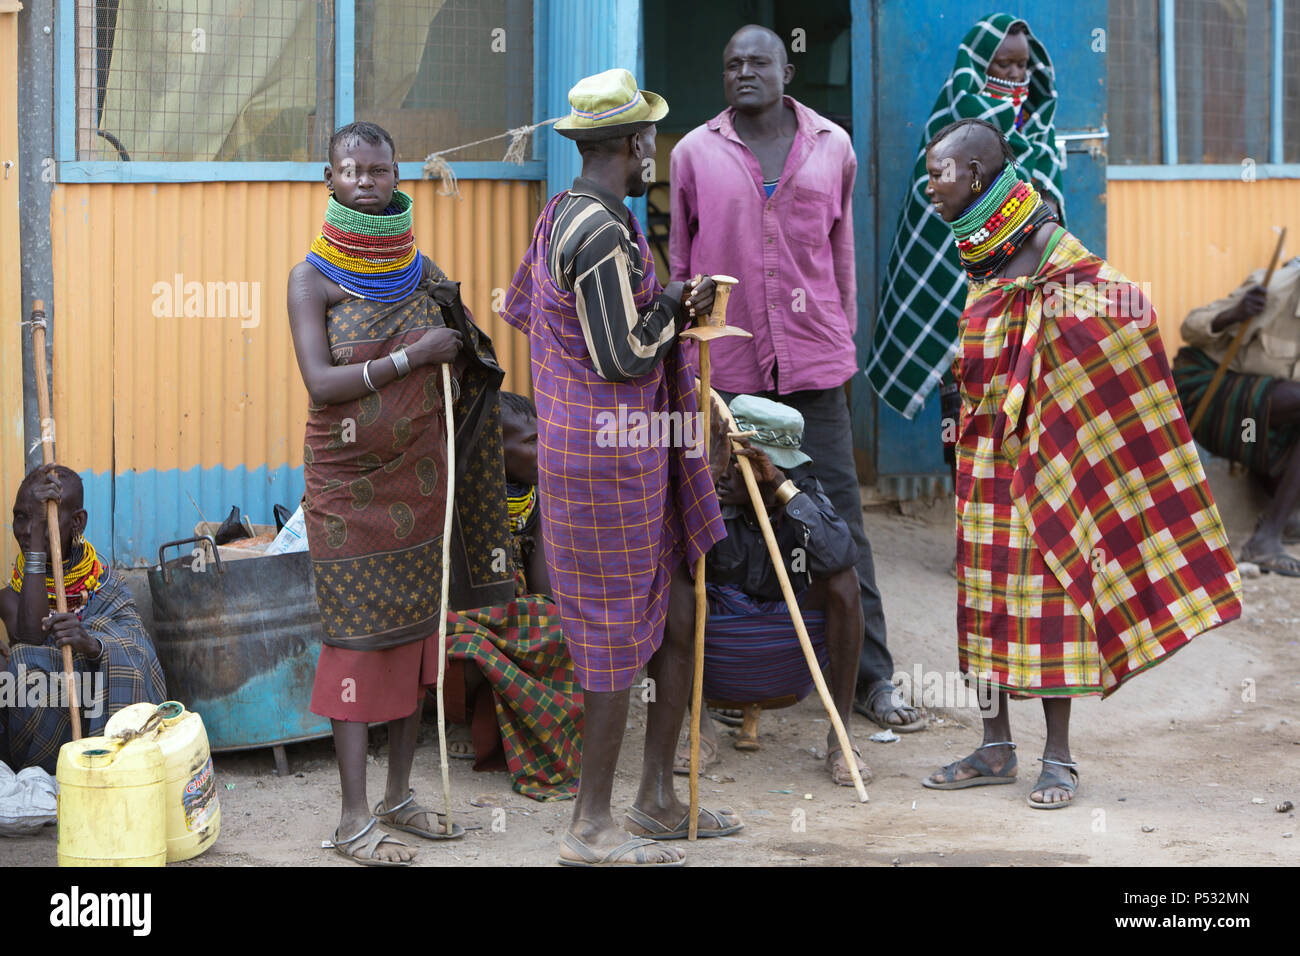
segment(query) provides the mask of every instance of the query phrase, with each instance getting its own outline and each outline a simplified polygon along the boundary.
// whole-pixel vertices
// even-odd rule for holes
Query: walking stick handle
[[[37,383],[38,412],[40,419],[42,456],[45,465],[54,464],[54,441],[46,361],[46,320],[43,300],[38,299],[33,302],[31,318],[33,345],[33,357]],[[60,531],[58,501],[51,500],[46,503],[46,522],[49,545],[49,565],[55,582],[56,609],[58,613],[67,613],[67,601],[63,577],[63,558]],[[73,657],[71,647],[66,645],[61,650],[63,672],[68,693],[68,704],[73,740],[81,739],[82,734],[81,717],[76,685],[73,675]]]

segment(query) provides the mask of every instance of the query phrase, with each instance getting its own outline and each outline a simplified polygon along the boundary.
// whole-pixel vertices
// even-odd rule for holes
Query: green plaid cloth
[[[448,659],[473,662],[492,687],[495,709],[507,765],[516,792],[541,801],[571,799],[576,795],[580,762],[584,700],[562,634],[558,607],[544,595],[525,595],[503,605],[448,613]]]
[[[966,281],[950,228],[933,209],[926,195],[925,145],[941,128],[961,118],[981,118],[998,126],[1007,137],[1027,180],[1058,203],[1065,224],[1060,157],[1056,147],[1053,123],[1057,100],[1052,63],[1040,41],[1030,36],[1029,93],[1022,108],[1025,118],[1017,131],[1017,111],[1011,102],[985,93],[986,68],[1017,17],[1000,13],[982,19],[968,32],[959,49],[954,69],[939,95],[923,131],[910,186],[901,215],[882,288],[881,301],[866,373],[882,399],[909,419],[915,415],[956,354],[958,321],[966,300]]]

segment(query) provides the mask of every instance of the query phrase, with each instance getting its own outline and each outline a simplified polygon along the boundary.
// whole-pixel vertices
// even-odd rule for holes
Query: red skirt
[[[374,723],[403,719],[414,712],[425,690],[436,686],[439,668],[437,633],[426,639],[382,650],[363,651],[323,645],[318,660],[310,706],[310,712],[335,720]],[[464,662],[451,660],[444,686],[444,698],[448,720],[468,723],[465,696]]]

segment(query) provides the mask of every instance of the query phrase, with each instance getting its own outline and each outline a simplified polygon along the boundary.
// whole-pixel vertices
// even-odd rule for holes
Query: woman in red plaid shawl
[[[1128,679],[1167,658],[1198,634],[1241,616],[1240,580],[1183,414],[1150,304],[1134,285],[1059,226],[1032,186],[1020,178],[1002,133],[982,120],[962,120],[940,131],[928,146],[929,197],[956,237],[970,284],[954,369],[963,397],[958,442],[958,666],[991,692],[983,705],[984,740],[980,749],[927,777],[925,787],[947,789],[1014,782],[1016,769],[1007,698],[1042,697],[1047,729],[1042,772],[1028,797],[1031,807],[1053,810],[1070,804],[1079,780],[1068,742],[1070,702],[1076,696],[1109,695]]]

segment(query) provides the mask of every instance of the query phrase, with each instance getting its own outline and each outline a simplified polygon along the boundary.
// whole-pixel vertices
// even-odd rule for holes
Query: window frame
[[[1107,164],[1107,180],[1240,180],[1244,167],[1240,164],[1182,163],[1178,161],[1177,95],[1175,47],[1176,14],[1175,0],[1161,0],[1160,9],[1161,64],[1160,97],[1162,124],[1162,154],[1166,161],[1158,164]],[[1254,179],[1300,179],[1300,163],[1284,163],[1283,92],[1283,49],[1284,13],[1283,0],[1270,0],[1272,32],[1270,58],[1270,81],[1269,154],[1266,162],[1257,162],[1253,169]]]
[[[324,162],[258,161],[157,161],[79,160],[76,153],[76,111],[77,77],[75,18],[77,0],[55,0],[54,99],[54,143],[55,181],[61,183],[164,183],[244,181],[321,181]],[[355,120],[355,0],[335,0],[334,124],[336,129]],[[533,137],[531,158],[521,165],[498,161],[448,161],[458,180],[546,180],[545,152]],[[546,89],[545,60],[539,47],[539,37],[544,36],[544,0],[533,0],[533,124],[545,118]],[[399,177],[407,182],[424,179],[423,160],[399,162]]]

